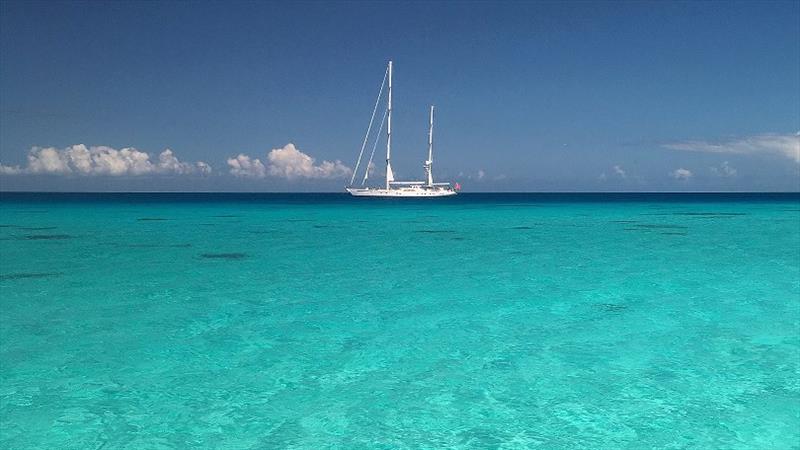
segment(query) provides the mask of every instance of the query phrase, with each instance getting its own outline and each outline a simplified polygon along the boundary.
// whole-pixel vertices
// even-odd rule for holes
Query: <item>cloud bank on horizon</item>
[[[61,176],[98,176],[121,177],[207,175],[213,172],[211,165],[203,161],[188,162],[180,160],[169,148],[156,155],[131,147],[116,149],[106,146],[89,146],[78,144],[64,148],[46,147],[33,147],[28,152],[26,166],[11,166],[0,164],[0,176],[48,175]],[[338,160],[318,160],[297,148],[292,142],[281,147],[270,150],[262,157],[242,153],[225,159],[229,170],[215,172],[220,175],[241,179],[271,179],[292,182],[305,182],[345,179],[352,174],[352,168]],[[660,146],[665,149],[687,152],[722,154],[769,158],[781,158],[798,164],[791,165],[800,169],[800,132],[792,134],[763,134],[717,141],[707,140],[691,140],[670,142]],[[609,171],[600,173],[599,181],[635,182],[642,186],[647,184],[641,174],[631,173],[623,164],[614,164]],[[676,169],[670,170],[665,174],[675,183],[685,182],[691,179],[704,179],[703,171],[684,163]],[[730,179],[737,177],[738,171],[725,159],[716,166],[705,166],[707,178]],[[489,178],[482,168],[473,175],[460,172],[459,177],[465,176],[474,181],[482,181]],[[505,179],[504,174],[491,179],[496,181]]]
[[[152,174],[210,174],[213,168],[203,160],[192,163],[180,161],[169,148],[159,153],[157,161],[152,161],[149,153],[132,148],[115,149],[107,146],[87,146],[83,144],[76,144],[63,149],[34,147],[28,151],[26,167],[0,165],[0,174],[12,175],[31,174],[81,175],[90,176],[104,175],[109,176],[138,176]]]
[[[791,159],[795,162],[800,164],[800,132],[793,134],[765,134],[717,142],[694,140],[664,144],[664,148],[675,150],[699,152],[753,155],[766,154],[779,155]]]
[[[165,175],[210,174],[213,168],[204,161],[188,162],[180,161],[169,148],[158,154],[157,160],[153,160],[149,153],[133,148],[116,149],[106,146],[87,146],[82,143],[61,149],[50,147],[34,147],[29,150],[27,157],[27,167],[0,165],[0,175],[48,174],[53,175],[119,176]],[[263,178],[269,176],[288,180],[303,179],[329,179],[346,178],[353,170],[339,161],[323,161],[317,165],[315,158],[297,149],[294,144],[289,143],[283,147],[271,150],[266,156],[266,165],[260,159],[241,154],[227,159],[230,174],[237,177]]]

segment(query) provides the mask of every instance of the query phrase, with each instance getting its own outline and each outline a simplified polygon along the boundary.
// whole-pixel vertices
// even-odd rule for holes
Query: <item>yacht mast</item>
[[[425,163],[425,167],[427,178],[427,186],[433,186],[432,167],[432,157],[433,135],[434,111],[434,107],[432,104],[430,107],[429,136],[428,134],[428,157]]]
[[[387,114],[387,140],[386,163],[386,190],[390,189],[390,184],[394,179],[394,178],[390,162],[391,152],[391,129],[392,107],[392,61],[390,60],[388,64],[388,91]]]

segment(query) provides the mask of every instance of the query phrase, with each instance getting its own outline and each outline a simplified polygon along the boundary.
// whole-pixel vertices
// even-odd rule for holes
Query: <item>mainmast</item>
[[[434,107],[432,104],[430,107],[429,136],[428,134],[428,157],[425,163],[425,169],[427,177],[427,186],[433,186],[432,167],[432,157],[433,135],[434,111]]]
[[[386,164],[386,189],[390,189],[390,184],[394,179],[390,161],[391,157],[391,129],[392,107],[392,61],[390,60],[388,64],[388,91],[387,114],[387,141]]]

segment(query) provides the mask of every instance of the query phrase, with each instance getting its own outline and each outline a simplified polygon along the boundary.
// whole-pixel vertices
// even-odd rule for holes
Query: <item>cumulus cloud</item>
[[[284,178],[291,180],[300,178],[311,179],[326,179],[345,178],[351,174],[352,170],[340,161],[323,161],[317,165],[314,158],[296,148],[294,144],[290,143],[282,148],[274,149],[267,154],[266,165],[260,160],[241,153],[236,157],[227,159],[231,174],[241,177],[259,177],[272,176]]]
[[[197,172],[203,174],[207,174],[211,172],[211,166],[202,161],[198,161],[193,164],[179,161],[170,149],[166,149],[159,155],[158,170],[165,172],[169,172],[179,174],[189,174]]]
[[[256,158],[252,158],[244,154],[240,154],[234,158],[230,158],[226,161],[230,168],[230,173],[235,176],[240,177],[264,177],[266,173],[266,168],[260,160]]]
[[[338,160],[334,162],[324,161],[320,164],[316,166],[314,158],[300,151],[291,142],[282,148],[271,150],[267,156],[269,164],[269,171],[270,175],[282,177],[289,179],[300,178],[342,178],[350,175],[351,169],[343,164]]]
[[[690,170],[683,168],[679,168],[669,173],[669,175],[674,178],[678,180],[686,180],[690,179],[693,175],[693,174]]]
[[[198,172],[205,175],[206,174],[210,174],[212,171],[212,167],[207,163],[202,161],[198,161],[194,163],[196,168],[197,168]]]
[[[477,173],[477,178],[478,180],[482,180],[485,176],[486,175],[484,170],[483,169],[479,169]]]
[[[0,174],[9,175],[14,175],[22,173],[24,171],[18,166],[8,166],[0,164]]]
[[[716,153],[743,154],[768,154],[779,155],[790,159],[800,164],[800,132],[793,134],[765,134],[719,142],[699,141],[689,141],[664,144],[665,148],[676,150]]]
[[[106,175],[111,176],[157,174],[188,174],[195,173],[206,174],[211,172],[211,168],[207,163],[200,161],[194,163],[182,162],[168,148],[158,155],[158,161],[152,161],[148,153],[132,148],[124,148],[119,150],[105,146],[96,146],[88,147],[82,144],[78,144],[63,149],[34,147],[29,150],[27,157],[27,167],[11,166],[0,165],[0,173],[9,175],[22,174],[65,174],[88,175]]]
[[[729,165],[728,161],[724,161],[719,167],[709,167],[712,173],[721,177],[733,177],[737,175],[737,170]]]

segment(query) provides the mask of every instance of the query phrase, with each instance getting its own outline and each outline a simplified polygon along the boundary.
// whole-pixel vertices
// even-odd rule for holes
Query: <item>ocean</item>
[[[355,199],[341,194],[52,194],[0,193],[0,449],[321,448],[764,449],[800,449],[800,194],[465,194],[445,199]]]

